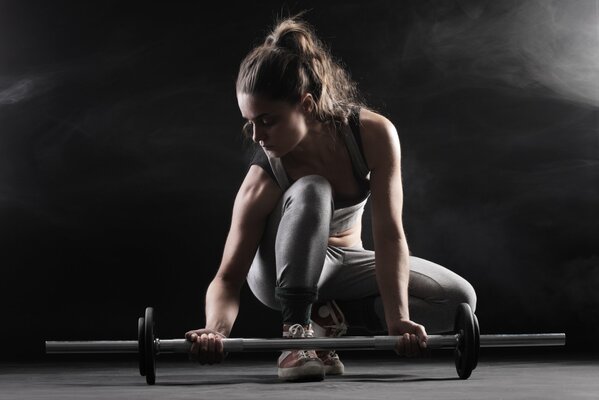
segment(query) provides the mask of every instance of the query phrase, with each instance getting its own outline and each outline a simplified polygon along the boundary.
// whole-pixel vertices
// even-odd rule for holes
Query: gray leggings
[[[281,306],[275,295],[275,287],[305,287],[317,289],[317,302],[336,300],[344,313],[349,325],[356,324],[375,332],[386,330],[383,305],[376,280],[374,251],[364,249],[361,243],[353,247],[341,247],[328,245],[329,231],[334,205],[330,183],[323,176],[309,175],[299,179],[285,191],[269,218],[259,247],[247,276],[248,285],[258,300],[272,309],[280,310]],[[470,283],[455,273],[439,265],[421,258],[410,256],[409,301],[410,320],[424,325],[429,334],[449,332],[453,330],[455,311],[459,303],[466,302],[475,310],[476,306],[476,293]]]

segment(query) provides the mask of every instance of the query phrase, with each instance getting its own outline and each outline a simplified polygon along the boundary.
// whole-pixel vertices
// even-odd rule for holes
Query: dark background
[[[404,221],[411,253],[448,267],[471,282],[478,292],[477,313],[483,333],[567,332],[570,351],[598,351],[599,217],[599,9],[597,1],[343,1],[236,2],[175,2],[63,2],[1,1],[0,6],[0,280],[2,358],[43,358],[43,340],[135,339],[137,318],[148,304],[156,308],[160,338],[182,337],[186,330],[204,326],[204,293],[219,265],[231,217],[234,198],[247,170],[248,148],[241,136],[242,119],[236,101],[234,85],[240,60],[261,41],[278,16],[310,9],[305,17],[357,82],[368,103],[396,124],[402,145],[405,199]],[[280,336],[279,314],[258,303],[246,286],[232,336]],[[366,248],[372,248],[369,205],[362,238]]]

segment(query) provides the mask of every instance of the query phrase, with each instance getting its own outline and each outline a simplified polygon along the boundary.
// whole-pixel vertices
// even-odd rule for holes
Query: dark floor
[[[147,386],[144,378],[139,375],[134,357],[110,357],[106,355],[92,359],[81,356],[64,356],[48,357],[44,362],[0,362],[0,399],[235,399],[399,399],[423,398],[429,399],[599,399],[599,356],[584,354],[573,355],[552,351],[527,353],[514,351],[501,353],[495,349],[483,349],[478,367],[466,381],[457,378],[451,352],[445,352],[426,359],[408,359],[389,356],[348,353],[340,354],[346,366],[346,375],[328,378],[321,382],[297,383],[280,382],[276,375],[276,353],[271,353],[272,359],[250,354],[231,354],[224,364],[213,366],[203,366],[192,364],[182,355],[159,356],[157,363],[157,381],[155,386]]]

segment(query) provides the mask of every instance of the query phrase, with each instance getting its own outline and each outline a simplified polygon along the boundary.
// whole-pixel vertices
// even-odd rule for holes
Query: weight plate
[[[472,313],[473,317],[475,330],[475,357],[473,370],[476,369],[478,363],[480,347],[480,330],[478,320],[476,314]]]
[[[470,306],[466,303],[461,303],[457,309],[454,328],[456,333],[460,334],[460,337],[458,345],[455,350],[455,363],[458,376],[462,379],[468,379],[470,376],[476,364],[475,358],[476,354],[475,326],[473,314]]]
[[[138,359],[140,375],[144,377],[146,373],[145,370],[145,320],[143,316],[138,319]]]
[[[145,366],[146,380],[147,384],[152,385],[155,383],[156,374],[155,369],[155,360],[156,354],[155,345],[154,322],[154,312],[152,307],[147,307],[145,311],[144,334],[145,341],[144,345],[145,351]]]

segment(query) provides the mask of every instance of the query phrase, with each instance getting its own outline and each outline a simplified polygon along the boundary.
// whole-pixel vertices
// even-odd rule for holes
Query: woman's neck
[[[336,131],[330,127],[323,124],[319,124],[318,128],[310,130],[301,142],[297,144],[293,150],[283,156],[287,161],[297,165],[315,164],[320,165],[326,165],[331,159],[336,150]]]

